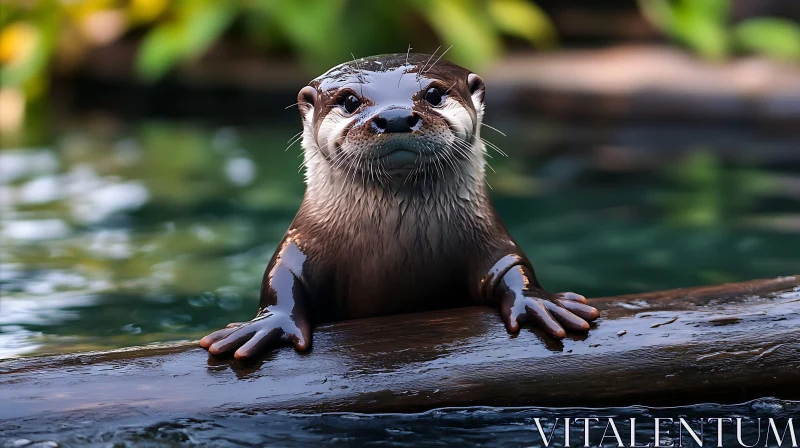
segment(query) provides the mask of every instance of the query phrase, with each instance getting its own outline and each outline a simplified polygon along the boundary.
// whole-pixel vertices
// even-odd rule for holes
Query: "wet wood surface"
[[[450,406],[659,406],[707,402],[734,403],[765,396],[800,400],[800,292],[800,276],[596,299],[590,302],[603,312],[588,336],[575,336],[559,342],[543,337],[539,331],[524,329],[515,338],[507,334],[495,310],[477,307],[342,322],[317,328],[312,352],[301,355],[286,346],[253,363],[213,359],[194,343],[141,347],[114,351],[38,357],[0,361],[0,425],[23,420],[59,421],[78,415],[165,415],[277,410],[304,412],[350,411],[357,412],[410,412]]]

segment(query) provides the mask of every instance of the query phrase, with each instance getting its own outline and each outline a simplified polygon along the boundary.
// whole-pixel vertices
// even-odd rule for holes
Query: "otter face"
[[[335,67],[313,81],[298,94],[298,104],[303,118],[305,158],[309,169],[327,168],[332,171],[379,181],[398,179],[402,180],[417,174],[433,177],[445,177],[451,172],[463,171],[463,164],[472,164],[482,171],[483,161],[479,133],[483,112],[484,84],[480,77],[457,65],[422,54],[396,54],[361,58]]]

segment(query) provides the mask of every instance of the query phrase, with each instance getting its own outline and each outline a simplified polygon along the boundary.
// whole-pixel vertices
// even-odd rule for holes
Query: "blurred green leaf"
[[[549,48],[557,45],[557,32],[553,24],[544,12],[535,4],[527,1],[519,0],[491,0],[488,6],[492,19],[499,29],[507,34],[516,36],[525,39],[535,46],[542,48]]]
[[[181,57],[181,53],[180,38],[181,32],[178,26],[172,25],[162,25],[155,28],[148,33],[142,42],[137,56],[136,67],[140,75],[146,79],[154,80],[159,78],[166,74],[169,70]]]
[[[56,0],[4,4],[0,20],[3,26],[19,21],[41,27],[40,19],[45,16],[56,21],[46,26],[45,39],[37,39],[35,52],[29,52],[23,64],[9,64],[4,60],[3,82],[22,86],[28,100],[46,90],[56,39],[66,29],[78,38],[82,27],[110,8],[123,16],[123,28],[112,40],[136,30],[144,32],[137,49],[135,70],[142,79],[152,81],[164,76],[179,63],[199,57],[215,42],[220,40],[236,20],[234,33],[249,43],[278,54],[295,53],[312,71],[324,70],[334,64],[350,59],[351,52],[357,56],[386,52],[404,52],[409,44],[422,50],[431,50],[437,41],[445,48],[452,45],[448,59],[477,68],[500,54],[503,46],[502,34],[518,37],[543,48],[556,44],[556,32],[551,22],[535,3],[527,0],[410,0],[403,2],[360,0],[152,0],[131,2],[88,1],[60,2]],[[70,38],[69,44],[56,48],[66,55],[70,66],[79,66],[79,61],[97,42]],[[72,23],[68,29],[63,23]]]
[[[478,2],[467,0],[436,0],[431,2],[419,0],[413,2],[418,12],[425,17],[442,40],[445,47],[453,45],[448,54],[449,59],[476,69],[488,62],[499,54],[501,46],[499,36],[492,30],[490,21],[485,19],[487,11]]]
[[[721,59],[727,56],[729,47],[728,35],[723,23],[716,20],[712,17],[700,14],[698,10],[692,9],[679,11],[675,17],[674,28],[674,32],[679,39],[691,47],[702,56],[709,59]]]
[[[730,0],[705,0],[701,1],[687,0],[638,0],[640,11],[649,22],[673,38],[687,45],[702,56],[709,59],[721,59],[727,57],[733,48],[763,54],[777,59],[788,60],[800,60],[800,25],[788,19],[761,17],[749,19],[732,28],[728,25]]]
[[[136,67],[140,75],[147,80],[154,80],[163,76],[180,61],[196,58],[209,48],[221,35],[227,28],[235,17],[236,9],[234,4],[230,2],[216,2],[208,0],[187,0],[182,3],[181,15],[173,20],[157,26],[150,30],[144,38],[137,56]]]
[[[0,68],[0,85],[4,86],[19,86],[36,74],[42,67],[46,60],[45,46],[41,42],[44,37],[41,31],[41,26],[37,26],[29,23],[16,23],[2,31],[9,33],[13,33],[19,35],[18,40],[24,40],[24,43],[30,46],[30,51],[23,55],[17,60],[12,63],[4,65]]]
[[[342,62],[343,57],[349,59],[350,53],[343,48],[343,35],[347,30],[340,29],[343,0],[307,0],[300,2],[293,0],[263,0],[254,4],[258,12],[283,34],[300,56],[308,67],[317,70],[323,70],[336,62]]]
[[[668,32],[671,30],[673,21],[674,20],[672,8],[667,0],[637,0],[639,8],[643,16],[654,26],[664,32]]]
[[[655,26],[673,38],[683,43],[702,56],[709,59],[722,59],[729,54],[730,45],[727,24],[729,5],[729,0],[705,0],[701,1],[687,0],[673,1],[663,0],[639,0],[638,3],[643,15]]]
[[[790,20],[775,18],[754,18],[742,22],[734,28],[734,37],[738,46],[744,50],[763,54],[777,59],[788,60],[800,60],[800,26]]]
[[[684,8],[693,10],[696,14],[706,18],[710,21],[718,23],[723,23],[728,20],[729,8],[729,0],[704,0],[700,1],[692,0],[682,0],[681,3]]]
[[[214,43],[230,25],[235,16],[237,9],[234,3],[229,1],[224,2],[214,1],[193,1],[194,7],[189,9],[189,16],[185,23],[185,29],[184,42],[188,57],[196,57]]]
[[[21,45],[29,44],[30,48],[27,54],[23,54],[21,59],[9,64],[4,64],[0,70],[0,86],[20,86],[25,88],[26,92],[32,93],[31,97],[35,97],[43,91],[42,80],[45,75],[45,71],[52,55],[60,23],[59,12],[56,5],[51,1],[43,2],[52,8],[39,10],[31,16],[29,21],[22,21],[9,25],[18,31]],[[4,32],[10,29],[5,27]]]

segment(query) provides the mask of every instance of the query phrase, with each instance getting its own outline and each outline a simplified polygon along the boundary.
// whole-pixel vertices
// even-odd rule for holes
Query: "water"
[[[263,270],[302,200],[303,182],[298,170],[299,144],[284,152],[296,123],[267,127],[218,127],[187,123],[141,122],[128,126],[109,118],[81,120],[52,134],[39,135],[27,144],[0,149],[0,357],[111,348],[165,341],[194,339],[231,321],[248,320],[255,312]],[[800,162],[789,149],[776,152],[786,136],[750,132],[735,143],[686,132],[696,143],[649,150],[641,144],[640,131],[617,129],[622,146],[601,146],[575,136],[595,132],[584,126],[533,122],[533,131],[516,123],[505,123],[506,138],[487,131],[487,136],[510,154],[507,159],[494,154],[489,179],[497,208],[513,235],[532,259],[543,284],[551,290],[575,290],[592,297],[800,273]]]
[[[54,133],[28,136],[21,142],[3,142],[0,157],[0,358],[101,349],[197,338],[232,321],[248,320],[255,313],[262,272],[303,197],[297,146],[284,150],[297,125],[234,127],[148,121],[126,125],[109,118],[73,122]],[[542,284],[553,291],[574,290],[592,297],[800,273],[800,161],[786,134],[727,128],[701,132],[689,127],[664,139],[664,130],[638,126],[609,129],[582,124],[499,122],[510,136],[487,135],[510,154],[508,160],[494,154],[489,178],[496,206],[511,232],[532,259]],[[70,424],[54,427],[22,421],[0,423],[0,443],[55,442],[65,446],[297,445],[301,446],[391,444],[395,446],[452,445],[528,446],[542,444],[532,419],[540,416],[548,429],[554,417],[616,416],[623,424],[630,416],[650,421],[653,416],[700,418],[737,416],[785,418],[798,415],[800,403],[765,399],[744,405],[701,405],[663,410],[633,407],[616,409],[471,408],[434,410],[423,414],[366,416],[358,415],[177,415],[166,421],[139,415],[111,422],[75,413]],[[652,440],[652,426],[643,426],[640,436],[644,443]],[[748,445],[758,437],[752,425],[744,427]],[[728,429],[725,446],[736,446],[735,433]],[[602,434],[605,420],[591,429]]]
[[[331,446],[381,446],[404,447],[437,446],[491,446],[514,447],[545,446],[535,420],[538,419],[545,437],[555,447],[565,446],[564,418],[570,419],[570,446],[584,446],[584,421],[575,419],[591,418],[589,429],[589,446],[618,446],[608,422],[611,418],[624,446],[631,446],[631,418],[635,419],[635,446],[653,446],[655,439],[655,418],[673,418],[674,422],[662,421],[659,428],[661,446],[699,446],[678,419],[682,417],[704,446],[717,446],[717,421],[708,418],[732,418],[723,422],[721,438],[723,447],[739,447],[736,417],[741,418],[741,440],[748,446],[778,446],[768,420],[772,417],[784,448],[793,445],[789,432],[783,433],[789,418],[796,420],[800,412],[800,403],[766,398],[738,405],[715,405],[701,404],[687,407],[661,408],[632,407],[595,409],[507,408],[472,407],[439,409],[419,414],[388,414],[374,415],[352,414],[296,415],[281,413],[253,415],[240,413],[209,416],[180,416],[167,420],[154,420],[144,416],[133,416],[126,420],[110,422],[83,417],[78,412],[68,424],[29,427],[25,422],[7,425],[5,433],[0,432],[0,443],[40,443],[57,441],[63,446],[132,447],[227,446],[289,446],[308,447]]]

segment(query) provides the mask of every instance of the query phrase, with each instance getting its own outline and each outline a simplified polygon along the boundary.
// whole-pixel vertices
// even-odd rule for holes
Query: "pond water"
[[[766,398],[738,405],[717,405],[701,404],[687,407],[659,408],[637,407],[592,409],[513,408],[470,407],[438,409],[419,414],[338,414],[304,415],[277,413],[263,415],[235,414],[191,416],[182,415],[166,420],[139,415],[111,422],[77,415],[66,424],[31,426],[25,422],[7,425],[5,433],[0,431],[0,444],[5,439],[7,446],[56,446],[45,444],[57,442],[63,446],[131,447],[236,446],[250,447],[277,446],[317,447],[322,446],[381,446],[404,447],[437,446],[483,446],[516,447],[544,446],[545,439],[554,447],[577,446],[608,447],[624,446],[653,447],[655,440],[655,418],[672,419],[659,422],[659,446],[697,447],[696,439],[704,446],[739,447],[743,446],[796,447],[787,426],[788,419],[800,416],[800,402]],[[565,444],[565,418],[570,420],[569,445]],[[584,418],[598,419],[589,421],[588,440],[585,435]],[[613,421],[620,440],[615,438],[608,419]],[[717,418],[730,419],[722,421],[722,432],[718,430]],[[774,430],[782,440],[777,444]],[[680,418],[689,426],[682,426]]]
[[[3,141],[0,161],[0,358],[103,349],[197,338],[232,321],[248,320],[255,313],[262,272],[304,195],[298,145],[283,151],[299,124],[223,127],[201,123],[145,121],[124,124],[108,116],[77,120],[53,133],[35,133],[15,142]],[[594,297],[800,273],[800,167],[795,134],[777,131],[636,125],[613,128],[588,124],[506,120],[507,138],[486,130],[487,137],[510,155],[507,159],[494,152],[488,179],[495,204],[512,234],[533,261],[540,281],[552,291],[573,290]],[[435,410],[422,414],[366,416],[350,414],[310,416],[182,415],[164,421],[136,415],[125,421],[84,420],[77,413],[69,425],[53,426],[21,422],[0,422],[0,440],[18,447],[29,442],[57,442],[66,446],[254,446],[291,444],[301,446],[387,444],[397,446],[456,445],[526,446],[542,444],[533,419],[540,417],[548,429],[556,417],[614,416],[623,421],[633,417],[651,421],[636,430],[641,441],[652,441],[652,416],[698,418],[739,416],[784,418],[798,415],[800,403],[766,399],[735,406],[703,405],[671,409],[630,408],[605,410],[468,408]],[[743,432],[748,445],[764,432],[748,421]],[[731,426],[724,435],[725,446],[738,446]],[[605,428],[606,420],[592,424],[593,434]],[[556,445],[563,445],[563,429],[556,429]]]
[[[298,144],[284,151],[299,123],[276,124],[272,127],[216,127],[205,124],[147,121],[128,124],[103,116],[78,120],[53,133],[40,133],[0,148],[0,358],[34,354],[91,350],[197,338],[232,321],[248,320],[255,313],[262,272],[304,195]],[[800,273],[800,163],[792,134],[734,130],[716,133],[689,128],[676,131],[668,127],[595,128],[589,125],[530,120],[523,124],[500,119],[507,138],[487,129],[483,134],[510,154],[507,159],[494,152],[488,178],[499,213],[533,262],[540,280],[551,291],[574,290],[592,297]]]

